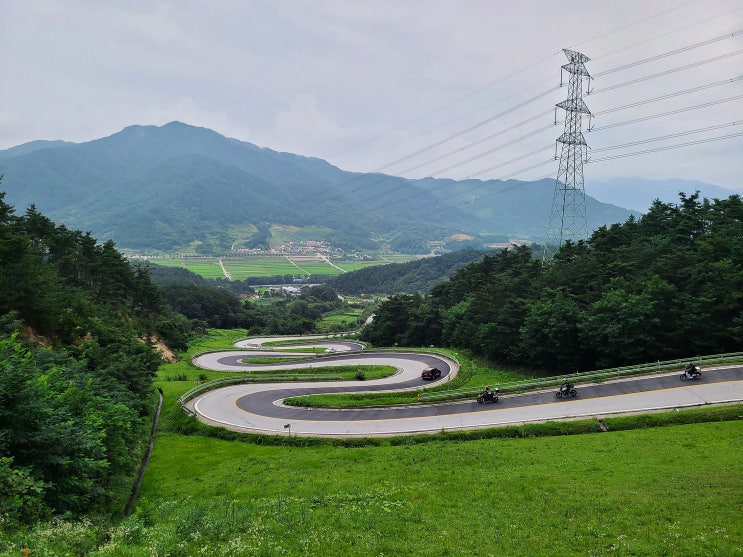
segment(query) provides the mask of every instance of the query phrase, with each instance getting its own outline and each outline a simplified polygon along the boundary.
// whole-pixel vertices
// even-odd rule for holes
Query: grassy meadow
[[[743,556],[743,405],[606,419],[603,433],[595,420],[540,424],[466,432],[349,441],[248,435],[205,426],[184,415],[176,398],[199,381],[225,375],[194,368],[185,354],[182,361],[161,367],[157,383],[164,393],[164,405],[153,455],[143,481],[134,514],[119,521],[62,520],[1,540],[0,556],[18,555],[21,548],[29,548],[30,555],[157,556],[530,556]],[[191,347],[189,354],[231,346],[245,331],[213,331]],[[501,372],[471,365],[471,381]]]
[[[158,545],[183,554],[256,555],[462,555],[690,555],[739,555],[743,539],[740,517],[743,476],[741,461],[741,422],[722,422],[563,437],[482,440],[459,442],[438,441],[365,447],[312,446],[308,447],[267,446],[166,433],[160,436],[141,491],[140,510],[119,527],[123,541],[127,536],[145,552]]]

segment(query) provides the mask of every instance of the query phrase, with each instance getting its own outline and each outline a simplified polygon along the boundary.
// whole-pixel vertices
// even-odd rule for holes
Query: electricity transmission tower
[[[547,234],[547,244],[544,251],[543,262],[548,263],[562,244],[568,240],[575,241],[587,238],[587,224],[583,169],[583,164],[587,156],[587,145],[582,132],[582,118],[584,113],[589,116],[589,129],[591,113],[583,100],[583,80],[588,80],[590,85],[590,75],[583,64],[591,59],[581,53],[562,49],[570,62],[562,66],[561,79],[563,69],[569,74],[567,99],[557,104],[556,107],[564,109],[566,113],[563,134],[556,140],[561,146],[559,164]],[[555,157],[557,158],[557,144]]]

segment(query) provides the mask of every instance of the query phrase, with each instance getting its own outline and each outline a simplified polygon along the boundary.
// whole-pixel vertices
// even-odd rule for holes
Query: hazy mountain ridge
[[[174,122],[163,126],[131,126],[111,136],[83,143],[34,142],[0,152],[0,173],[5,174],[0,189],[7,192],[5,200],[21,212],[32,203],[44,214],[72,228],[86,230],[103,239],[113,238],[119,247],[146,250],[174,250],[197,244],[204,252],[228,250],[236,240],[229,228],[276,224],[327,229],[326,239],[345,249],[394,244],[400,251],[421,252],[429,241],[442,241],[455,234],[471,235],[474,244],[488,243],[495,237],[543,239],[551,206],[555,180],[546,179],[538,182],[422,179],[414,180],[385,175],[346,172],[321,159],[279,152],[220,135],[212,130]],[[588,197],[589,229],[625,220],[634,212]],[[259,244],[269,238],[256,238]]]
[[[586,193],[603,202],[628,208],[645,213],[655,199],[665,202],[672,203],[678,202],[680,192],[690,195],[699,190],[701,196],[710,199],[725,199],[734,194],[743,195],[743,189],[733,190],[695,180],[678,179],[656,180],[650,180],[639,178],[618,178],[606,181],[594,180],[586,180]]]

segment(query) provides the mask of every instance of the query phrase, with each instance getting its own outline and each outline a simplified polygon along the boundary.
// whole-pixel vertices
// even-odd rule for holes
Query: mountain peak
[[[10,157],[17,156],[33,152],[38,150],[61,147],[74,144],[74,143],[58,140],[35,140],[25,143],[9,148],[10,149],[0,151],[0,157]]]
[[[492,241],[494,237],[538,238],[544,234],[552,200],[552,187],[539,183],[489,183],[474,195],[472,185],[451,180],[415,181],[391,175],[347,173],[320,159],[276,151],[224,136],[210,129],[173,121],[163,125],[134,125],[98,140],[51,149],[40,149],[25,156],[0,156],[0,167],[8,202],[17,208],[35,204],[40,212],[72,228],[88,230],[125,248],[173,251],[197,244],[203,252],[218,253],[239,246],[267,245],[275,239],[270,225],[300,230],[298,238],[331,241],[334,246],[352,249],[388,249],[423,254],[431,242],[441,243],[452,237],[458,249],[460,233],[472,236],[472,242]],[[625,221],[631,212],[591,203],[591,226]],[[286,232],[276,235],[281,240]]]

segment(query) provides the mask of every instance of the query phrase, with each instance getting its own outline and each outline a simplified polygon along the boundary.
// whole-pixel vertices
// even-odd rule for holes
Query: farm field
[[[335,260],[327,261],[314,256],[276,256],[242,257],[221,257],[222,266],[218,257],[158,257],[148,258],[149,262],[159,265],[184,268],[206,278],[225,278],[222,265],[232,280],[243,280],[249,278],[254,278],[291,275],[299,276],[312,275],[325,275],[332,276],[373,266],[387,264],[393,262],[404,262],[412,260],[414,256],[386,256],[382,259],[358,261],[352,260],[345,261]]]
[[[216,258],[149,258],[148,262],[164,266],[183,268],[207,278],[217,278],[224,277],[222,270]]]

